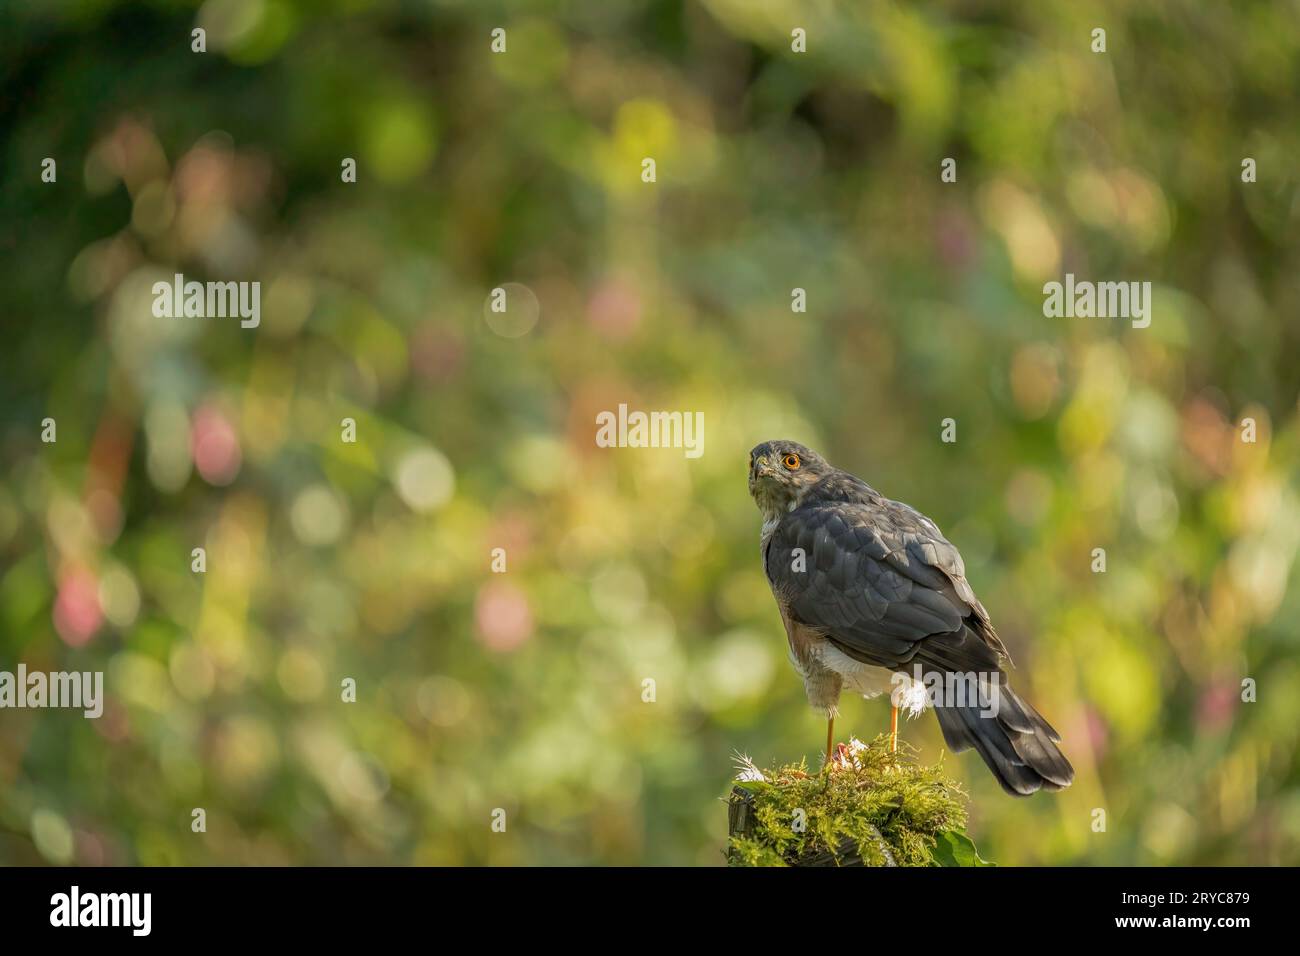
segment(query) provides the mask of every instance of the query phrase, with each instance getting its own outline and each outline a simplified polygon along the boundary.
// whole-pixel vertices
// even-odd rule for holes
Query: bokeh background
[[[819,757],[824,725],[805,703],[758,560],[758,515],[745,490],[747,450],[764,438],[794,437],[933,517],[954,542],[1019,667],[1012,678],[1062,732],[1079,778],[1064,794],[1008,799],[975,756],[946,754],[932,715],[904,727],[905,739],[965,783],[980,852],[1004,864],[1300,863],[1300,598],[1295,557],[1300,541],[1300,8],[1296,3],[782,2],[778,0],[617,0],[584,2],[213,0],[205,3],[44,0],[4,4],[0,105],[0,376],[0,669],[104,670],[108,702],[98,722],[69,711],[0,711],[0,864],[721,864],[733,750],[762,762]],[[1151,328],[1116,320],[1044,318],[1042,284],[1066,274],[1154,283]],[[618,405],[705,413],[705,453],[596,448],[594,415]],[[189,278],[262,282],[262,322],[153,318],[151,284],[181,271]],[[889,705],[849,699],[837,729],[867,737],[886,729]],[[496,286],[509,291],[506,315],[484,309]],[[193,27],[206,28],[208,53],[190,52]],[[940,182],[942,158],[957,159],[958,182]],[[339,440],[343,417],[359,423],[355,445]],[[57,420],[57,444],[39,441],[43,418]],[[1242,158],[1257,160],[1258,183],[1241,182]],[[40,182],[43,158],[57,159],[57,183]],[[507,53],[490,52],[493,28],[506,28]],[[807,314],[791,313],[794,287],[807,290]],[[793,28],[807,30],[808,53],[791,52]],[[642,158],[657,160],[657,183],[641,182]],[[358,182],[340,182],[345,157],[358,161]],[[957,442],[939,441],[945,417],[957,419]],[[194,807],[206,809],[207,833],[190,831]]]

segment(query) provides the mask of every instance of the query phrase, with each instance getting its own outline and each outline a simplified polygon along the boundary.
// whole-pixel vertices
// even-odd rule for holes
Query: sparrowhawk
[[[934,707],[946,743],[957,753],[974,747],[1006,791],[1017,796],[1069,786],[1075,771],[1057,746],[1060,736],[1045,719],[1008,687],[1002,666],[1008,654],[966,578],[962,558],[933,521],[906,504],[885,498],[859,478],[834,467],[814,451],[792,441],[769,441],[755,447],[750,455],[749,489],[763,516],[761,547],[764,567],[786,629],[792,662],[803,678],[808,701],[828,718],[827,760],[832,752],[833,723],[843,688],[871,697],[900,686],[928,688],[924,703]],[[960,694],[973,675],[985,693]],[[896,736],[898,699],[895,695],[894,725]]]

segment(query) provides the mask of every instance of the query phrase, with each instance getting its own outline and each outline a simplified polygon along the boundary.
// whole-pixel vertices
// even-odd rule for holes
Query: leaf
[[[973,867],[996,866],[996,864],[982,859],[970,838],[962,832],[949,830],[936,833],[936,842],[931,852],[933,859],[938,865],[948,867]]]

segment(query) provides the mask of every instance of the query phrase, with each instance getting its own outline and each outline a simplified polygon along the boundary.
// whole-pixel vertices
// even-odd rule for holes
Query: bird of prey
[[[920,706],[933,705],[946,743],[957,753],[974,747],[1006,791],[1017,796],[1064,788],[1073,781],[1074,770],[1057,745],[1061,737],[1038,712],[1009,688],[1001,664],[1009,658],[985,610],[966,579],[962,557],[931,520],[906,504],[885,498],[862,480],[831,465],[814,451],[792,441],[769,441],[756,446],[750,455],[749,490],[762,514],[761,549],[765,570],[787,633],[791,661],[803,678],[809,704],[827,716],[827,761],[833,748],[833,725],[843,688],[873,697],[901,684],[933,689]],[[987,693],[951,694],[974,674]],[[893,732],[896,747],[898,694],[894,693]]]

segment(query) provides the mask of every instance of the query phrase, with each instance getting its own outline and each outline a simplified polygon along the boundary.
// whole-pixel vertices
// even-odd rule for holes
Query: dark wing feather
[[[987,620],[987,614],[967,584],[960,555],[929,520],[905,505],[883,499],[872,501],[805,500],[805,504],[781,519],[769,542],[766,559],[768,577],[798,622],[823,631],[847,653],[865,663],[894,668],[911,663],[925,643],[940,635],[952,635],[943,648],[935,646],[936,661],[967,669],[996,668],[1003,649]],[[795,549],[803,549],[805,570],[796,570]]]

